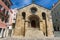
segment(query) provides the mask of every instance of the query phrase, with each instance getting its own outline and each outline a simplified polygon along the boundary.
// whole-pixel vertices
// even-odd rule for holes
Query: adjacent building
[[[57,8],[54,8],[51,14],[52,14],[53,25],[54,31],[55,36],[60,37],[60,3],[55,7]]]
[[[7,8],[4,8],[1,4],[0,6],[0,36],[3,36],[4,34],[5,28],[7,27],[6,24],[8,21],[9,16],[8,13],[9,11],[5,9]],[[10,2],[11,1],[4,0],[0,0],[3,2],[4,2],[5,6],[7,6],[9,9],[11,5]]]
[[[13,13],[12,15],[10,11],[9,14],[9,21],[8,19],[10,25],[11,23],[13,28],[15,27],[16,20],[16,16],[18,12],[19,11],[15,8],[16,9],[10,9],[14,12]]]

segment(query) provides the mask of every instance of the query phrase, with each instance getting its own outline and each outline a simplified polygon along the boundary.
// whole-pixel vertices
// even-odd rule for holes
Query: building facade
[[[19,36],[20,38],[20,36],[31,37],[40,37],[38,38],[42,37],[46,37],[44,36],[50,37],[54,37],[54,30],[52,20],[52,13],[51,15],[52,10],[51,10],[55,5],[58,1],[59,0],[52,0],[54,1],[50,0],[45,1],[47,0],[37,0],[39,1],[35,0],[20,0],[22,1],[18,0],[20,1],[15,0],[16,2],[13,1],[13,5],[12,8],[17,8],[18,10],[18,12],[16,18],[16,22],[15,27],[13,31],[13,35],[15,36]]]
[[[9,10],[8,12],[1,4],[0,7],[0,11],[1,9],[0,14],[0,35],[2,38],[4,34],[5,36],[4,32],[5,34],[5,29],[7,28],[6,24],[7,26],[6,22],[7,24],[9,16],[8,14]],[[2,0],[0,1],[4,2],[5,6],[6,5],[9,9],[11,5],[10,4],[7,0]]]
[[[51,10],[46,9],[37,5],[39,5],[32,4],[22,9],[20,9],[18,10],[17,19],[16,19],[16,25],[15,25],[15,29],[13,35],[15,35],[15,36],[21,36],[21,35],[24,36],[25,35],[25,36],[32,35],[34,36],[35,33],[34,34],[32,34],[34,31],[33,30],[38,30],[41,36],[44,35],[44,36],[48,36],[49,37],[55,36],[53,35],[53,24],[52,24],[52,16],[51,16]],[[30,33],[31,33],[31,34],[29,34],[29,31],[31,31]],[[39,36],[38,33],[37,34]],[[19,31],[19,30],[21,30]],[[42,33],[44,33],[42,34]],[[28,9],[27,9],[28,8]],[[32,30],[32,31],[31,30]],[[36,31],[37,32],[37,31]]]
[[[52,14],[53,25],[54,29],[55,36],[59,36],[60,38],[60,31],[59,33],[60,29],[60,3],[55,7],[57,8],[54,8],[51,14]]]

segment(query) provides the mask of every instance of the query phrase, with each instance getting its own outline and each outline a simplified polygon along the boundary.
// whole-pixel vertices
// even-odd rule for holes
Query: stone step
[[[30,30],[26,30],[25,37],[32,37],[37,38],[44,37],[44,35],[42,31],[36,29],[32,29]]]

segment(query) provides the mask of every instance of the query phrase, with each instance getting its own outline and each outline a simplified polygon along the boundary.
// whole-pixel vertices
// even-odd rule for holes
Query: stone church
[[[13,34],[14,36],[32,36],[33,37],[37,36],[37,37],[41,37],[41,36],[54,37],[54,34],[53,33],[54,30],[53,30],[52,15],[51,15],[51,10],[52,8],[49,8],[49,6],[51,3],[49,3],[47,4],[46,1],[44,2],[44,1],[41,2],[41,0],[40,1],[35,1],[36,2],[28,3],[28,4],[26,3],[23,5],[22,3],[20,9],[18,9],[17,17],[16,17],[16,25],[15,25],[15,28],[13,32]],[[52,4],[54,4],[52,0]],[[50,6],[50,7],[52,7],[53,5]],[[57,3],[57,2],[54,2]],[[48,1],[47,1],[48,2]],[[42,2],[43,2],[43,3]],[[44,3],[44,4],[43,4]],[[45,6],[44,5],[45,5]],[[48,5],[48,6],[47,6]]]

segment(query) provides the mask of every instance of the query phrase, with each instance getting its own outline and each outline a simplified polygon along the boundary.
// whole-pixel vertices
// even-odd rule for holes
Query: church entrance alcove
[[[36,28],[40,29],[40,22],[38,21],[40,21],[38,16],[36,15],[30,15],[29,18],[29,24],[30,26],[28,27],[32,28]]]
[[[31,27],[37,28],[36,27],[36,22],[37,21],[33,20],[31,22]]]

